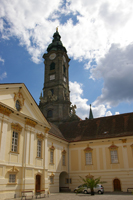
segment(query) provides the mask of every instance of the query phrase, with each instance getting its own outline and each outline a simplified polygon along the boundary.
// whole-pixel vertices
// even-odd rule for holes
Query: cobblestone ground
[[[106,194],[99,195],[101,194],[96,194],[93,196],[92,196],[89,194],[83,194],[67,193],[53,193],[48,197],[43,198],[39,198],[37,199],[44,200],[133,200],[133,195],[131,194],[126,193],[116,194],[112,193]],[[15,200],[19,200],[22,198],[15,198],[17,199],[13,199]],[[35,198],[33,199],[35,200]]]
[[[51,194],[49,198],[47,197],[43,199],[48,200],[48,199],[51,200],[133,200],[133,195],[131,194],[132,195],[123,194],[119,195],[121,194],[117,195],[119,194],[116,195],[112,194],[105,194],[101,195],[95,194],[97,195],[92,196],[89,194],[83,194],[67,193],[60,193],[56,194]]]

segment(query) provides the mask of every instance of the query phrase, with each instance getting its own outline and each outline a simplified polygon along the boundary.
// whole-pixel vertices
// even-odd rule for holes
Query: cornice
[[[37,123],[37,122],[34,121],[28,118],[26,118],[25,123],[27,125],[32,126],[30,127],[35,127]]]
[[[0,113],[4,114],[5,115],[9,116],[12,112],[11,110],[1,105],[0,106]]]
[[[11,128],[16,131],[21,132],[23,127],[18,123],[14,124],[15,123],[11,123]]]

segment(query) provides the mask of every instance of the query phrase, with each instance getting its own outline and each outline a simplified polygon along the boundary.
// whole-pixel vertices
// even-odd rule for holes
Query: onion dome
[[[54,33],[52,43],[50,44],[49,45],[47,49],[47,53],[48,52],[52,50],[56,50],[54,51],[60,50],[65,52],[66,53],[67,52],[65,47],[63,45],[60,39],[61,37],[58,31],[58,28],[56,28],[56,32]]]

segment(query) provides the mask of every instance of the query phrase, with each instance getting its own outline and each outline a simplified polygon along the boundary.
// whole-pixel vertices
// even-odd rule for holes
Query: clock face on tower
[[[51,60],[55,59],[56,55],[57,54],[53,53],[49,56],[50,61]]]

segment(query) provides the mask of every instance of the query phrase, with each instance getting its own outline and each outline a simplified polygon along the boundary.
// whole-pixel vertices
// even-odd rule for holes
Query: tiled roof
[[[128,113],[126,114],[122,114],[111,116],[98,118],[80,121],[78,122],[69,122],[62,124],[59,125],[59,129],[62,134],[63,137],[70,142],[79,141],[92,140],[96,139],[109,138],[125,136],[129,135],[133,135],[133,113]]]
[[[64,137],[61,132],[56,125],[50,122],[49,123],[51,127],[50,131],[49,129],[49,134],[53,135],[64,140],[66,140]]]

